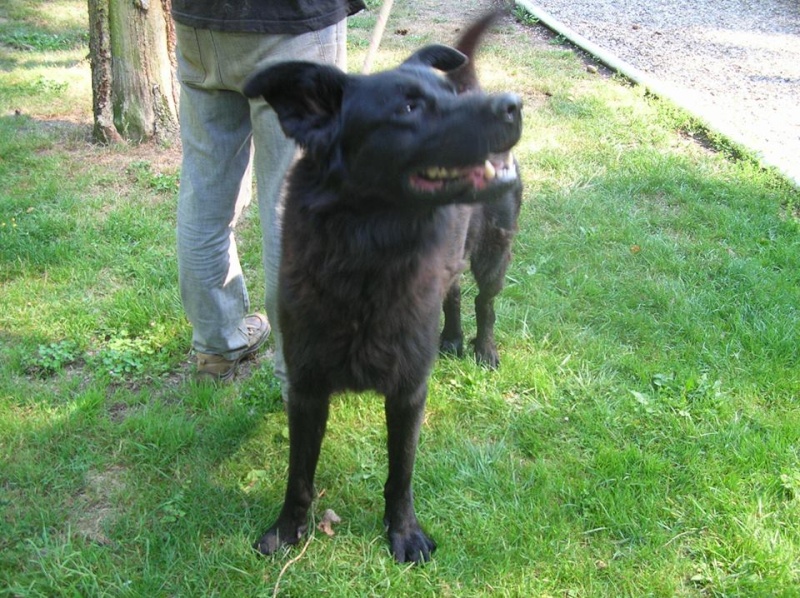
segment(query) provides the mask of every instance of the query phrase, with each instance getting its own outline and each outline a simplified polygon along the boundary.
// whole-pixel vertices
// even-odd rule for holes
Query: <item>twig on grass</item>
[[[274,587],[273,598],[278,597],[279,586],[282,578],[290,566],[291,566],[302,558],[314,536],[313,527],[312,527],[307,539],[300,553],[295,557],[290,560],[284,565],[279,574]]]

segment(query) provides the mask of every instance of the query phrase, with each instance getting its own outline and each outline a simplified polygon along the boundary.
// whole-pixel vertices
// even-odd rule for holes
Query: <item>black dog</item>
[[[521,101],[512,94],[491,95],[458,87],[471,77],[458,74],[468,57],[453,48],[433,44],[419,50],[396,69],[368,76],[349,76],[334,67],[302,62],[276,64],[255,75],[244,90],[249,97],[263,96],[275,109],[285,133],[305,149],[289,176],[285,203],[279,310],[290,387],[288,405],[290,448],[288,484],[283,507],[276,521],[256,544],[257,550],[269,555],[285,544],[295,544],[307,528],[307,513],[313,499],[313,480],[326,424],[331,393],[339,391],[374,389],[384,395],[388,434],[389,473],[385,488],[385,521],[393,555],[399,562],[428,560],[436,544],[421,530],[414,511],[411,480],[430,371],[437,353],[439,315],[444,297],[465,266],[464,242],[469,226],[470,204],[499,201],[519,186],[514,162],[501,160],[521,135]],[[511,210],[502,209],[501,225],[513,229]],[[493,218],[489,207],[484,222]]]

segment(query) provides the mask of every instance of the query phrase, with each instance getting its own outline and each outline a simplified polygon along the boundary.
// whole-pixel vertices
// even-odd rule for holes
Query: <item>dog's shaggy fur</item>
[[[461,326],[455,319],[458,305],[457,282],[469,254],[479,284],[477,358],[494,366],[498,361],[491,333],[491,300],[501,287],[519,204],[519,184],[515,164],[507,154],[521,135],[521,102],[512,94],[486,95],[478,90],[472,65],[465,66],[490,18],[478,22],[461,40],[462,52],[439,44],[422,48],[396,69],[368,76],[348,76],[334,67],[302,62],[277,64],[255,75],[244,91],[249,97],[262,96],[274,107],[285,133],[305,150],[289,176],[285,203],[279,307],[289,385],[290,463],[285,502],[277,520],[255,546],[266,555],[283,545],[296,543],[306,528],[313,492],[313,479],[326,424],[330,395],[338,391],[374,389],[384,395],[388,434],[389,473],[385,488],[385,521],[393,555],[399,562],[428,560],[436,546],[417,523],[410,483],[427,391],[427,379],[440,344],[437,325],[445,296],[447,321],[441,340],[442,349],[461,352]]]

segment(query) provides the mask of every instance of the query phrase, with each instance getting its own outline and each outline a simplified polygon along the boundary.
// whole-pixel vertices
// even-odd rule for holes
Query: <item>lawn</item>
[[[381,521],[386,461],[382,400],[371,393],[335,398],[317,477],[316,521],[330,508],[342,518],[331,537],[316,529],[306,545],[261,558],[250,547],[275,516],[283,496],[288,447],[286,420],[267,352],[229,385],[209,386],[191,381],[190,331],[178,297],[174,237],[180,148],[147,145],[102,147],[90,144],[91,110],[85,6],[81,0],[9,0],[0,7],[0,517],[0,596],[273,596],[570,596],[799,596],[800,580],[800,193],[777,175],[760,168],[748,152],[710,134],[693,118],[617,78],[587,70],[583,58],[555,39],[546,39],[524,15],[504,19],[484,45],[478,67],[488,90],[513,90],[525,100],[525,134],[517,149],[526,188],[514,260],[497,307],[501,368],[491,372],[466,359],[440,359],[434,370],[415,479],[418,516],[439,547],[432,562],[420,567],[395,565],[389,553]],[[466,15],[488,3],[416,0],[396,5],[375,65],[389,67],[423,43],[454,41]],[[240,251],[252,298],[263,296],[257,209],[240,223]],[[363,61],[376,12],[350,19],[349,60],[356,71]],[[474,335],[474,316],[465,310],[465,326]],[[469,281],[465,306],[475,294]]]

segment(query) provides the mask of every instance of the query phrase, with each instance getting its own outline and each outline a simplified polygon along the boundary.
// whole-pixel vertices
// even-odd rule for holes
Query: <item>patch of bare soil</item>
[[[125,174],[133,163],[147,162],[153,174],[171,174],[179,171],[181,160],[181,150],[179,142],[171,146],[161,145],[155,142],[125,143],[107,145],[96,143],[92,140],[92,124],[78,119],[60,116],[56,118],[41,116],[31,116],[26,128],[46,133],[53,142],[39,152],[43,155],[55,152],[67,152],[76,169],[80,170],[98,169],[116,177],[122,183],[127,183]],[[24,118],[24,114],[18,113],[16,118]],[[104,181],[109,177],[103,177]]]
[[[101,471],[92,470],[86,474],[86,486],[74,499],[70,523],[74,534],[100,545],[109,546],[114,544],[107,534],[108,527],[121,515],[119,499],[125,487],[124,477],[126,472],[122,467],[113,466],[105,470]]]

